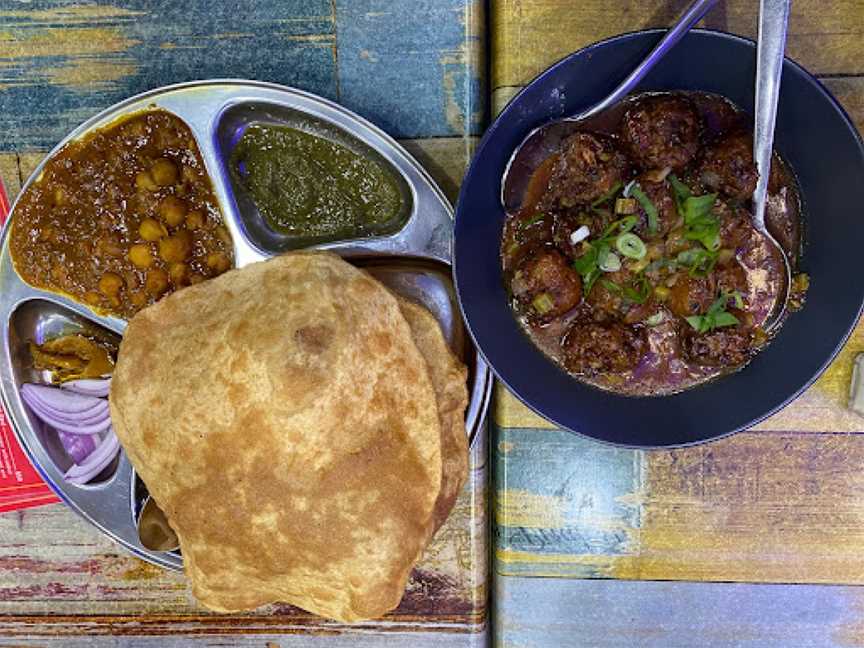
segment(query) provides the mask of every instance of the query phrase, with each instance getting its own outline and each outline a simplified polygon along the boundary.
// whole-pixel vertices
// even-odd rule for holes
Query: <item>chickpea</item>
[[[186,227],[191,230],[200,229],[204,227],[205,222],[205,218],[202,212],[197,210],[187,212],[186,217]]]
[[[153,262],[153,258],[150,247],[146,244],[136,244],[130,247],[127,257],[138,269],[145,269],[150,267]]]
[[[156,160],[151,167],[150,172],[156,184],[160,186],[168,186],[174,184],[178,178],[178,170],[176,165],[170,160],[164,157]]]
[[[129,295],[129,299],[133,306],[139,308],[145,305],[147,300],[147,295],[143,292],[137,291],[133,292]]]
[[[169,263],[179,263],[185,261],[191,250],[191,239],[187,231],[180,231],[174,235],[159,241],[159,254],[162,259]]]
[[[158,211],[163,220],[171,227],[176,227],[182,224],[186,216],[187,208],[186,204],[175,196],[169,195],[164,198],[160,203],[158,207]]]
[[[135,180],[136,187],[141,190],[153,192],[158,191],[158,186],[153,177],[149,171],[145,171],[137,173]]]
[[[206,256],[206,263],[209,268],[218,274],[221,274],[230,268],[230,261],[225,253],[219,252],[212,252]]]
[[[53,197],[55,206],[63,206],[68,202],[66,193],[62,187],[58,187],[54,190]]]
[[[147,273],[145,284],[145,289],[147,293],[155,297],[159,297],[168,289],[169,281],[168,275],[162,268],[151,268]]]
[[[169,275],[172,282],[177,286],[185,285],[188,278],[188,266],[183,263],[172,263],[169,268]]]
[[[116,296],[122,288],[124,283],[122,277],[115,273],[111,272],[107,272],[103,274],[98,283],[99,290],[105,295],[109,297]]]
[[[86,303],[92,306],[98,306],[102,301],[102,295],[95,291],[89,291],[84,294],[84,299]]]
[[[163,225],[153,218],[148,217],[143,220],[139,227],[139,236],[146,241],[153,242],[158,241],[167,236],[168,232],[164,225]]]

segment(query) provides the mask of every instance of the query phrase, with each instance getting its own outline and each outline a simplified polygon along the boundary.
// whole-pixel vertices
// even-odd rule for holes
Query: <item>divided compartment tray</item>
[[[188,83],[157,89],[125,100],[83,123],[59,143],[44,160],[52,158],[65,144],[125,116],[155,107],[167,110],[183,120],[192,131],[211,180],[222,214],[233,240],[236,268],[259,261],[290,249],[328,249],[369,272],[395,292],[425,305],[437,318],[452,349],[469,368],[466,433],[472,441],[484,420],[491,392],[493,377],[465,331],[454,290],[450,269],[453,212],[446,199],[422,167],[390,137],[371,124],[337,104],[302,91],[266,83],[228,80]],[[390,235],[325,242],[294,242],[268,229],[250,201],[232,186],[228,165],[231,150],[244,128],[252,123],[275,123],[298,127],[331,138],[386,165],[399,180],[406,206],[402,227]],[[29,363],[28,341],[41,342],[54,335],[83,331],[118,342],[126,324],[118,317],[97,315],[83,304],[60,294],[31,287],[17,275],[12,263],[8,241],[15,205],[0,240],[0,338],[4,347],[0,372],[0,393],[17,438],[42,477],[68,506],[135,555],[166,568],[183,569],[180,552],[153,552],[141,546],[135,524],[147,492],[122,450],[118,459],[91,483],[80,487],[62,479],[70,461],[24,405],[19,394],[20,384],[39,378]],[[42,172],[43,160],[22,189],[22,194]]]

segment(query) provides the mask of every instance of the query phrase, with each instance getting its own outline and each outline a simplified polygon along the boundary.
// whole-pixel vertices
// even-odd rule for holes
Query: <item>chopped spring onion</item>
[[[665,319],[663,312],[657,312],[644,320],[647,326],[656,326],[662,323]]]
[[[619,257],[607,247],[603,247],[598,256],[598,267],[605,272],[616,272],[621,269],[621,262]]]
[[[632,259],[640,260],[645,257],[647,250],[645,244],[637,235],[627,232],[618,236],[615,243],[617,250],[623,255]]]
[[[615,213],[621,215],[628,215],[636,213],[637,205],[637,201],[633,198],[618,198],[615,202]]]
[[[632,284],[623,288],[624,296],[629,300],[637,304],[642,304],[646,302],[650,296],[652,291],[652,287],[650,283],[644,275],[640,275]]]
[[[631,189],[631,195],[639,202],[646,214],[648,222],[648,230],[652,235],[657,232],[658,224],[658,212],[656,207],[653,203],[643,191],[639,185],[635,184]]]
[[[519,229],[526,229],[531,226],[541,221],[545,218],[545,214],[541,213],[538,213],[530,218],[519,223]]]
[[[543,292],[537,295],[532,301],[532,308],[541,315],[544,315],[549,312],[554,308],[554,303],[548,293]]]
[[[617,182],[605,193],[593,202],[591,204],[591,209],[598,207],[612,199],[622,188],[622,182]]]
[[[575,245],[586,239],[590,236],[590,229],[586,225],[582,225],[577,229],[572,232],[570,236],[570,240],[571,244]]]
[[[624,187],[622,194],[625,198],[630,198],[632,190],[636,185],[636,180],[632,180],[627,183]]]

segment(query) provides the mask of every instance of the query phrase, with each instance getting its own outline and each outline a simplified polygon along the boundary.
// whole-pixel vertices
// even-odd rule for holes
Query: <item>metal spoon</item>
[[[752,224],[778,251],[784,263],[785,273],[785,286],[783,290],[783,299],[779,301],[763,327],[768,332],[781,321],[786,309],[791,283],[791,267],[785,251],[767,229],[765,222],[765,213],[768,186],[773,150],[773,142],[788,22],[791,0],[760,0],[755,95],[755,113],[753,154],[759,177],[753,197]]]
[[[522,205],[523,196],[531,174],[541,162],[555,151],[562,140],[573,129],[574,123],[597,114],[621,100],[634,88],[666,53],[716,4],[717,0],[695,0],[645,58],[606,98],[582,113],[548,123],[532,130],[512,154],[502,177],[501,188],[501,201],[506,211],[517,209]]]
[[[176,534],[170,526],[164,513],[152,497],[148,497],[139,516],[137,528],[140,541],[145,548],[154,551],[172,551],[179,548],[179,540]]]

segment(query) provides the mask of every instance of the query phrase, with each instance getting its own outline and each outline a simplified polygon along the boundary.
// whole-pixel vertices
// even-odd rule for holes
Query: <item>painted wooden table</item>
[[[163,1],[159,0],[0,0],[0,174],[12,198],[45,152],[78,123],[126,96],[168,83],[215,77],[252,78],[292,85],[340,101],[396,136],[425,165],[452,200],[483,122],[486,95],[482,82],[484,4],[478,0],[283,0],[279,2],[210,0]],[[0,646],[282,646],[481,646],[487,643],[487,443],[483,436],[473,444],[471,478],[454,511],[414,571],[403,604],[384,620],[351,626],[329,623],[289,606],[275,606],[247,615],[213,615],[193,603],[181,574],[169,573],[129,556],[60,504],[0,516]]]
[[[497,390],[492,441],[495,482],[494,589],[494,635],[497,646],[659,647],[734,646],[758,647],[863,646],[864,636],[864,420],[845,409],[853,355],[864,350],[864,325],[860,327],[823,377],[793,404],[753,429],[718,442],[681,450],[649,452],[615,449],[566,434],[530,413],[502,389]],[[491,4],[492,106],[499,109],[520,87],[557,59],[596,40],[630,30],[669,25],[687,3],[682,0],[624,0],[613,3],[596,0],[498,0]],[[795,0],[789,31],[789,55],[820,77],[864,131],[864,1]],[[758,1],[732,0],[720,4],[708,17],[706,26],[754,37]]]

